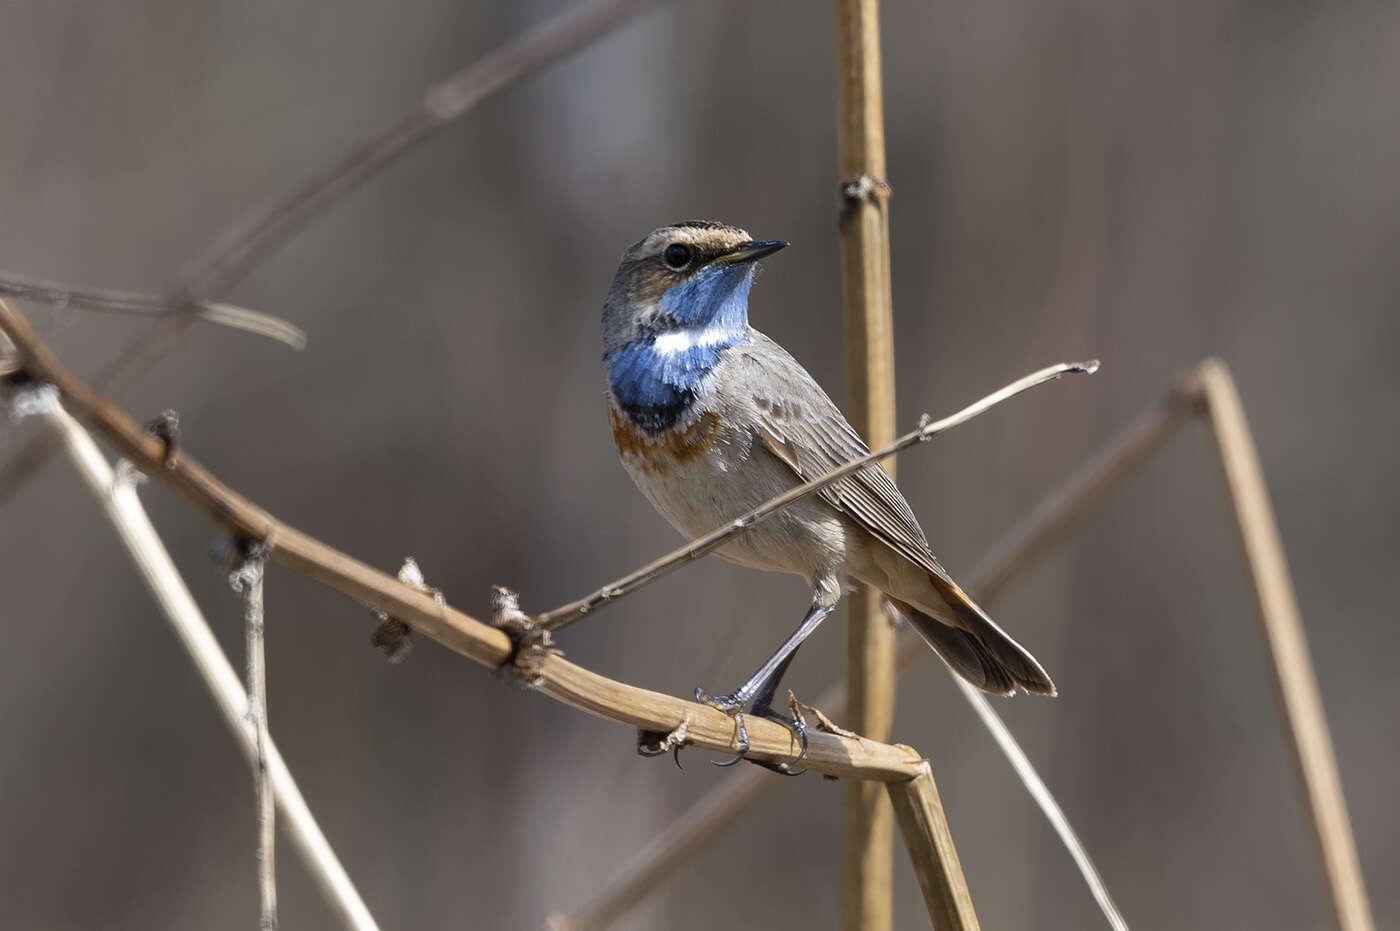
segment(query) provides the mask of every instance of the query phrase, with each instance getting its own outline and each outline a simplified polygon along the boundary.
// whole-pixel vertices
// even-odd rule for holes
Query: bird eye
[[[691,260],[693,251],[687,246],[680,243],[673,243],[666,248],[663,254],[664,261],[671,268],[675,270],[683,269]]]

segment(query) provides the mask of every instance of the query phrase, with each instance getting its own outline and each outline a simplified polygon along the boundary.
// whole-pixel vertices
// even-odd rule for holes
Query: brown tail
[[[891,603],[905,616],[920,635],[954,672],[984,691],[1002,695],[1013,695],[1018,686],[1028,692],[1052,696],[1057,693],[1053,682],[1033,656],[1005,633],[971,601],[953,605],[958,618],[969,630],[947,624],[898,599],[890,598]]]

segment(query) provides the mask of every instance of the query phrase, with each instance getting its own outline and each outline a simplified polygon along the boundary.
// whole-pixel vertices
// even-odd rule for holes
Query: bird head
[[[604,355],[641,340],[654,339],[715,343],[743,335],[748,325],[747,303],[758,260],[788,245],[781,240],[755,241],[742,229],[710,221],[685,221],[655,230],[626,251],[616,274],[602,314]]]

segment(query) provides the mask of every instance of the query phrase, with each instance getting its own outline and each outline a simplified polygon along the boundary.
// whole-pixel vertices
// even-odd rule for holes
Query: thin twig
[[[186,450],[172,461],[165,459],[165,443],[142,429],[125,412],[75,376],[60,363],[21,314],[0,299],[0,328],[18,349],[23,366],[20,378],[56,386],[69,409],[104,435],[124,453],[231,532],[267,546],[267,557],[410,625],[419,632],[480,663],[494,668],[527,659],[531,685],[551,697],[603,718],[633,727],[667,734],[690,718],[687,732],[691,745],[718,752],[734,753],[738,737],[735,719],[708,705],[687,701],[611,680],[576,665],[551,650],[525,649],[505,633],[284,523],[216,478]],[[805,763],[812,770],[839,777],[899,781],[917,776],[920,759],[912,748],[818,733],[811,735]],[[788,727],[766,718],[749,718],[750,758],[776,763],[790,761],[800,749]]]
[[[1092,373],[1098,369],[1098,361],[1056,364],[1027,375],[949,416],[934,422],[921,422],[920,426],[880,449],[846,463],[811,481],[790,490],[745,513],[727,524],[604,586],[586,597],[534,617],[535,627],[552,631],[563,629],[604,605],[615,601],[707,554],[733,538],[805,497],[874,462],[895,454],[966,422],[1022,392],[1070,373]]]
[[[1042,810],[1071,856],[1110,926],[1115,931],[1130,931],[1091,858],[1058,803],[1009,729],[982,693],[959,677],[953,676],[955,682],[989,731],[1036,803]]]
[[[140,315],[153,315],[167,313],[171,307],[165,299],[152,295],[105,289],[86,288],[30,279],[0,271],[0,294],[63,306],[73,306],[98,311]],[[267,313],[218,302],[197,300],[187,308],[194,318],[201,321],[253,333],[282,343],[296,350],[304,349],[307,342],[306,333],[288,321]]]
[[[574,53],[640,13],[659,4],[660,0],[585,0],[503,44],[425,92],[412,109],[334,159],[300,185],[259,202],[230,224],[201,255],[189,264],[163,302],[170,311],[124,349],[93,382],[100,391],[110,390],[124,374],[146,370],[144,363],[175,343],[193,319],[187,312],[201,300],[223,293],[302,227],[409,150],[473,111],[480,103]],[[56,448],[36,437],[0,466],[0,506],[47,463]]]
[[[256,851],[260,897],[260,928],[273,931],[278,927],[275,863],[275,807],[268,783],[266,748],[269,742],[265,645],[265,617],[263,597],[264,563],[262,556],[249,554],[230,575],[230,584],[241,597],[245,628],[248,705],[247,714],[256,734],[253,770],[257,811],[258,839]]]
[[[969,589],[982,604],[990,604],[1016,578],[1070,532],[1200,411],[1200,397],[1193,372],[1176,388],[1108,440],[1088,460],[1046,496],[994,544],[968,574]],[[584,907],[556,916],[559,927],[585,931],[603,931],[658,889],[778,783],[757,769],[738,773],[706,794],[660,832],[621,867]],[[910,632],[903,637],[896,654],[896,670],[901,675],[931,655],[923,640]],[[844,719],[848,705],[846,687],[840,682],[820,696],[815,704],[837,720]]]
[[[247,718],[248,697],[140,503],[135,487],[139,474],[126,463],[115,474],[91,437],[58,403],[58,394],[51,386],[41,387],[30,412],[42,415],[70,457],[81,478],[100,503],[208,689],[236,741],[251,764],[256,758],[256,732]],[[354,931],[378,931],[378,927],[316,821],[275,744],[269,740],[264,747],[273,794],[280,808],[285,828],[322,895],[343,926]]]

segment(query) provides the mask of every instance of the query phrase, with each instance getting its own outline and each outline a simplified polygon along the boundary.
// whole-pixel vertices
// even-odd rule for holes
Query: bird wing
[[[869,453],[868,447],[813,378],[788,353],[771,340],[756,333],[744,362],[761,370],[747,373],[744,382],[753,393],[757,410],[756,431],[765,448],[791,468],[800,481],[811,481],[847,462]],[[898,553],[951,585],[951,579],[929,550],[928,541],[904,497],[884,470],[872,464],[821,489],[817,494]]]
[[[952,579],[929,550],[927,539],[902,494],[883,470],[872,464],[822,488],[817,494],[896,553],[927,572],[930,585],[948,609],[926,616],[916,607],[898,599],[893,600],[936,651],[970,682],[993,693],[1008,694],[1018,685],[1030,692],[1055,695],[1055,686],[1036,659],[992,621]],[[746,387],[753,395],[757,436],[765,448],[792,470],[799,481],[808,482],[868,453],[868,447],[810,375],[778,345],[757,332],[742,361],[753,368],[744,373]],[[922,606],[936,612],[933,603]]]

